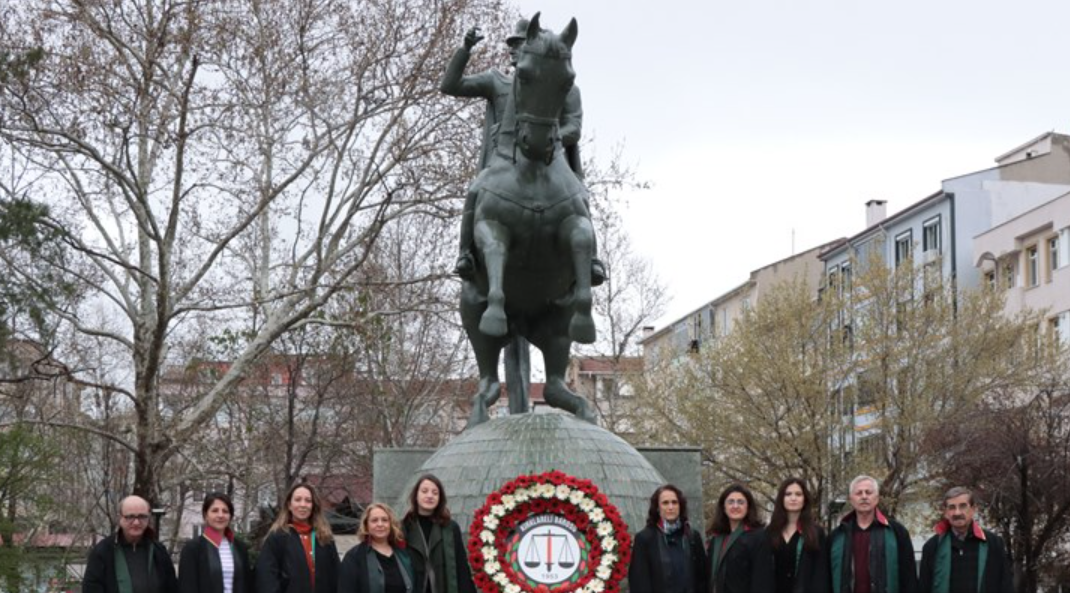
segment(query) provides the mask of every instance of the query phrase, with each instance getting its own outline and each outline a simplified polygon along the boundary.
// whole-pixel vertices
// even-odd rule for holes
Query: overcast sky
[[[1070,132],[1070,1],[914,0],[830,0],[612,2],[608,0],[520,0],[517,5],[526,16],[541,10],[543,27],[560,30],[574,15],[580,27],[573,60],[584,101],[584,137],[605,157],[622,141],[626,158],[654,188],[627,195],[627,220],[638,250],[652,260],[674,298],[659,327],[746,280],[750,271],[812,246],[863,230],[865,201],[876,198],[888,200],[891,214],[938,190],[942,179],[993,166],[993,158],[1047,131]],[[503,35],[486,30],[490,42],[501,43]]]

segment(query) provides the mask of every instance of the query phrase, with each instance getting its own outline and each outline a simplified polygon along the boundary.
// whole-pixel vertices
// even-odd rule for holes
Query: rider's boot
[[[596,257],[593,257],[591,261],[591,283],[592,287],[600,286],[608,279],[608,275],[606,271],[604,263]]]
[[[466,250],[460,254],[455,264],[453,271],[454,274],[466,280],[472,280],[474,277],[476,269],[475,260],[473,254],[468,250]]]

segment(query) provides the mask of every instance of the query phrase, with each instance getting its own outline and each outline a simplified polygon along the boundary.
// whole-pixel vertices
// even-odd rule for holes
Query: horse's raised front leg
[[[544,399],[550,406],[570,412],[579,418],[593,424],[597,423],[596,415],[589,401],[584,397],[569,390],[565,379],[572,341],[564,331],[566,325],[571,325],[568,308],[562,308],[559,313],[548,315],[531,338],[532,343],[539,347],[543,354],[546,374],[546,380],[544,388]]]
[[[591,271],[591,263],[594,252],[595,234],[589,218],[573,216],[564,221],[561,230],[567,249],[570,253],[575,277],[575,285],[573,291],[573,312],[568,329],[569,335],[574,341],[586,344],[593,343],[596,339],[596,330],[592,314]]]
[[[507,229],[496,221],[480,220],[475,225],[475,241],[486,269],[488,284],[487,307],[479,324],[479,330],[488,336],[497,337],[505,336],[508,330],[508,325],[505,310],[505,297],[503,287],[503,279],[510,239],[510,235]]]
[[[479,293],[474,282],[466,281],[462,287],[460,312],[464,328],[474,351],[479,372],[479,383],[472,401],[472,408],[467,426],[469,428],[489,420],[488,409],[499,399],[501,390],[498,370],[500,353],[506,338],[496,338],[484,335],[479,329],[480,318],[485,308],[485,301]]]

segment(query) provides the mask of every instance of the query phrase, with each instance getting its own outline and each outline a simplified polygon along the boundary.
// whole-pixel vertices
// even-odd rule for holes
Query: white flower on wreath
[[[564,484],[556,486],[554,494],[559,500],[564,500],[568,499],[571,492],[570,487]]]
[[[581,510],[585,512],[590,512],[596,507],[596,503],[591,499],[585,498],[580,502],[578,504]]]
[[[596,508],[591,511],[587,513],[591,521],[598,522],[602,521],[605,517],[603,510],[600,508]]]
[[[608,580],[612,574],[612,570],[608,567],[604,565],[597,567],[595,572],[596,576],[600,579],[604,580]]]
[[[486,529],[493,530],[497,529],[499,524],[499,518],[491,516],[493,517],[487,517],[484,521],[484,526]]]
[[[490,560],[494,560],[497,556],[497,552],[495,548],[491,546],[484,546],[481,551],[485,561]]]
[[[555,490],[555,486],[550,483],[543,483],[538,485],[537,486],[537,495],[542,498],[550,498],[554,496]]]
[[[492,517],[501,518],[506,514],[506,510],[504,506],[500,504],[491,506],[490,513]]]
[[[617,543],[615,539],[611,537],[606,537],[601,540],[602,549],[606,551],[611,551],[616,548]]]
[[[490,530],[484,529],[480,534],[480,540],[485,543],[493,543],[495,539],[494,533]]]
[[[502,505],[508,510],[513,510],[517,504],[515,496],[511,495],[503,495],[502,498]]]
[[[503,573],[499,572],[492,577],[493,581],[504,587],[509,584],[508,577]]]
[[[601,522],[597,524],[596,531],[599,537],[604,537],[610,535],[613,531],[613,525],[609,522]]]
[[[504,590],[504,593],[521,593],[521,590],[519,586],[513,583],[507,584]]]
[[[498,575],[501,571],[501,565],[496,561],[490,561],[484,563],[484,571],[489,575]]]
[[[611,566],[617,562],[618,558],[615,554],[609,553],[605,553],[602,557],[601,563],[604,565]]]
[[[569,496],[569,502],[574,505],[579,505],[585,498],[585,493],[578,489],[571,492]]]
[[[605,590],[605,585],[603,581],[599,579],[592,579],[588,584],[588,586],[593,593],[601,593]]]

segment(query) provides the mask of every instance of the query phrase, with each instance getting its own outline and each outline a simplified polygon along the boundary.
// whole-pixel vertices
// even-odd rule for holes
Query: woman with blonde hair
[[[376,502],[369,505],[363,512],[358,533],[361,543],[347,552],[342,562],[338,584],[338,593],[413,593],[415,580],[411,560],[405,548],[403,533],[394,511],[387,505]]]
[[[330,526],[325,518],[321,501],[314,488],[305,482],[293,485],[287,495],[285,505],[281,508],[264,542],[256,567],[257,593],[336,593],[338,579],[339,558]]]

